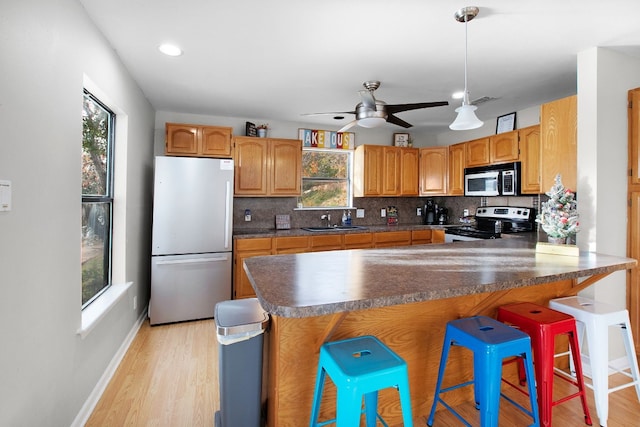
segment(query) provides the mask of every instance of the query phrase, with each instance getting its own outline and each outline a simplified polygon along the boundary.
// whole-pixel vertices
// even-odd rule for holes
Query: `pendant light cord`
[[[465,13],[465,53],[464,70],[464,74],[465,81],[464,86],[464,90],[463,105],[469,105],[469,99],[467,85],[467,66],[468,44],[468,30],[467,26],[468,20],[468,14]]]

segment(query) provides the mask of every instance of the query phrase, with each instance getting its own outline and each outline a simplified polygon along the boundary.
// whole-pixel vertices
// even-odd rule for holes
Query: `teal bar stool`
[[[520,331],[486,316],[476,316],[452,321],[447,323],[433,405],[427,423],[429,427],[433,426],[436,408],[439,402],[467,427],[472,427],[460,414],[443,400],[441,394],[466,386],[473,385],[476,405],[480,413],[480,422],[482,427],[498,427],[499,404],[501,396],[533,419],[531,426],[538,427],[540,422],[536,395],[530,336]],[[503,358],[518,357],[523,359],[529,393],[530,411],[501,392]],[[442,388],[443,377],[451,345],[461,346],[473,351],[474,379],[450,387]]]
[[[310,427],[324,426],[335,422],[338,427],[355,427],[360,425],[361,413],[365,413],[367,427],[374,427],[378,419],[383,425],[388,426],[377,411],[378,391],[395,386],[399,393],[404,426],[413,427],[407,365],[404,360],[374,336],[362,336],[344,340],[326,343],[321,346],[310,425]],[[336,418],[322,422],[318,421],[325,379],[325,375],[329,376],[337,388]],[[363,397],[365,402],[365,409],[362,408]]]

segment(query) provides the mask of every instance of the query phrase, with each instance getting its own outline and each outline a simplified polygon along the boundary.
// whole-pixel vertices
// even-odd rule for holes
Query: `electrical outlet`
[[[468,209],[464,209],[463,212],[463,216],[469,216],[469,211]]]
[[[133,299],[133,310],[136,310],[137,308],[137,296],[134,296]]]
[[[245,215],[244,216],[245,222],[250,222],[251,220],[251,213],[250,209],[246,209],[245,211]]]
[[[386,218],[386,209],[384,208],[383,207],[380,211],[380,216],[384,218],[385,216]]]
[[[416,216],[422,216],[422,208],[418,207],[416,210]]]

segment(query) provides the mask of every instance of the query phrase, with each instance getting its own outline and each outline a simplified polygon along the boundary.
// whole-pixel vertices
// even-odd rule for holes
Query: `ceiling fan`
[[[366,90],[359,91],[361,102],[357,104],[354,111],[337,112],[329,113],[313,113],[304,115],[345,114],[355,114],[357,118],[341,128],[338,132],[343,132],[356,125],[367,128],[377,127],[387,122],[406,128],[412,127],[412,125],[394,115],[395,114],[401,112],[418,109],[449,105],[447,101],[388,105],[383,101],[375,98],[373,93],[380,85],[380,81],[365,81],[363,84]]]

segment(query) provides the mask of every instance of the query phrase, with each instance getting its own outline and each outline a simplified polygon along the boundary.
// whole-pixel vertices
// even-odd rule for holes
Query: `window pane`
[[[351,194],[351,151],[320,149],[304,149],[302,157],[302,194],[301,201],[304,208],[311,208],[350,207],[352,203]]]
[[[110,251],[111,219],[111,203],[82,203],[82,246],[81,250],[82,264],[82,304],[84,305],[108,286],[109,282]]]
[[[302,202],[304,207],[342,207],[349,206],[348,199],[348,181],[334,181],[305,179],[303,183]]]
[[[110,112],[104,108],[89,95],[85,93],[83,109],[82,172],[82,195],[107,195],[109,191],[109,176],[108,172],[109,158],[109,141],[111,121]]]
[[[318,151],[303,151],[303,178],[333,178],[348,179],[348,159],[349,153],[342,152]]]

